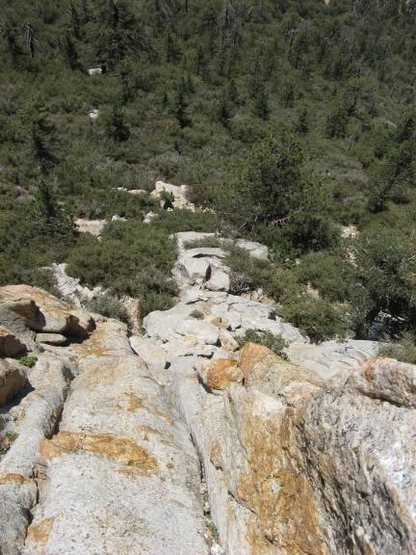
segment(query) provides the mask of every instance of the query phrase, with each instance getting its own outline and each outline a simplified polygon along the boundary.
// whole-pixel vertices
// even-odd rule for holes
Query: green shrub
[[[109,294],[105,294],[83,304],[87,310],[98,313],[106,317],[116,319],[128,324],[128,314],[124,306],[121,301],[114,296]]]
[[[305,284],[309,283],[318,290],[321,296],[331,302],[343,302],[350,299],[356,282],[356,269],[349,261],[343,258],[338,254],[323,253],[311,253],[302,258],[296,269],[296,273],[301,283]]]
[[[26,367],[31,368],[35,365],[37,361],[37,357],[35,356],[29,355],[25,355],[19,359],[19,363]]]
[[[259,260],[250,256],[245,250],[234,246],[229,249],[229,255],[224,262],[231,268],[230,280],[231,282],[231,292],[237,295],[260,288],[269,296],[276,301],[280,301],[285,296],[292,294],[299,290],[295,274],[289,269],[267,261]]]
[[[151,225],[130,221],[128,222],[115,222],[108,225],[103,232],[101,242],[93,237],[86,237],[81,240],[77,248],[71,252],[68,261],[68,273],[80,279],[82,283],[92,286],[100,285],[110,290],[111,294],[117,296],[127,295],[140,299],[142,316],[156,309],[164,310],[172,305],[176,290],[175,286],[170,276],[171,270],[176,259],[176,250],[174,242],[170,240],[166,232]]]
[[[241,347],[250,342],[255,343],[266,346],[268,348],[283,359],[287,359],[287,356],[283,350],[289,345],[281,336],[277,336],[268,331],[260,331],[252,329],[248,329],[243,336],[236,338],[240,346]]]
[[[396,360],[412,364],[416,364],[416,348],[415,339],[413,335],[409,333],[405,333],[402,338],[397,341],[386,344],[381,345],[378,351],[378,355],[381,356],[396,359]]]
[[[201,311],[197,309],[195,309],[190,313],[190,317],[191,317],[198,320],[202,320],[204,317],[204,313]]]
[[[341,339],[345,337],[348,330],[348,320],[344,309],[335,306],[322,299],[314,299],[305,294],[286,299],[281,312],[281,315],[285,320],[290,322],[298,328],[314,342],[318,343],[328,339],[337,338]]]

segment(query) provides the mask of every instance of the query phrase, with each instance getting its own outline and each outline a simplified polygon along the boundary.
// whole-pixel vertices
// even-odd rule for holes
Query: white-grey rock
[[[79,218],[75,222],[77,229],[80,233],[89,233],[95,236],[100,236],[103,229],[106,224],[106,220],[91,220]]]
[[[201,500],[199,496],[199,462],[185,426],[170,415],[163,393],[152,374],[133,353],[126,352],[120,356],[120,348],[125,342],[125,337],[113,336],[124,331],[111,322],[100,323],[91,341],[73,348],[82,370],[73,383],[71,395],[66,404],[58,433],[40,446],[40,460],[44,466],[46,482],[40,493],[40,500],[34,511],[34,518],[28,530],[24,554],[38,554],[41,550],[49,553],[93,555],[99,553],[142,553],[168,555],[175,553],[190,555],[208,553],[209,549],[204,540],[205,522]]]
[[[155,188],[150,195],[155,198],[161,198],[165,192],[166,193],[171,195],[173,200],[172,201],[173,207],[177,209],[185,209],[195,211],[195,205],[189,201],[188,201],[187,197],[188,189],[186,185],[177,186],[163,182],[164,181],[156,181]]]
[[[89,68],[87,71],[88,75],[90,76],[101,75],[103,72],[101,67],[97,67],[99,68]]]
[[[127,190],[127,193],[131,195],[136,196],[147,195],[148,193],[149,192],[144,189],[129,189],[131,190]]]
[[[213,258],[222,259],[226,258],[227,254],[223,249],[214,247],[199,247],[186,250],[186,257],[197,258]]]
[[[151,211],[149,211],[146,215],[143,221],[143,223],[147,224],[151,224],[158,216],[158,214]]]
[[[376,355],[378,348],[378,343],[373,341],[353,340],[350,339],[344,342],[338,342],[333,340],[323,342],[319,345],[294,342],[289,345],[286,352],[290,360],[298,365],[312,369],[323,379],[329,379],[345,371],[350,371],[358,368],[368,359]]]
[[[52,434],[59,416],[62,410],[71,375],[65,364],[51,354],[39,354],[39,359],[35,367],[30,373],[30,383],[34,390],[23,399],[16,412],[17,428],[17,437],[9,450],[0,463],[0,552],[10,555],[20,555],[23,549],[30,512],[37,500],[38,489],[33,478],[38,450],[41,441]]]
[[[45,343],[51,345],[61,346],[67,344],[68,340],[64,335],[56,333],[39,333],[36,335],[36,339],[37,343]]]
[[[230,353],[231,353],[239,349],[239,345],[238,343],[230,332],[226,330],[222,330],[219,334],[219,338],[221,346],[224,350]]]
[[[235,244],[240,248],[247,251],[252,257],[261,260],[268,260],[268,250],[267,246],[263,245],[260,243],[246,240],[242,239],[238,239]]]
[[[165,350],[160,347],[147,338],[138,336],[132,336],[128,339],[133,350],[146,364],[150,368],[155,367],[165,369],[167,361]]]
[[[209,272],[210,266],[209,260],[202,258],[182,257],[176,264],[172,272],[176,282],[180,288],[187,287],[190,285],[201,284],[205,281]]]
[[[193,356],[204,357],[211,357],[214,351],[213,345],[208,345],[195,335],[185,335],[164,343],[162,347],[166,354],[166,358],[169,363],[171,363],[173,359],[177,359],[179,357]]]
[[[0,359],[0,408],[4,405],[11,399],[26,385],[27,381],[26,371],[25,367],[18,363],[18,362],[11,359],[6,360],[4,359]]]
[[[228,292],[230,288],[230,278],[227,272],[215,267],[211,266],[212,270],[211,271],[211,275],[209,279],[205,284],[204,287],[211,291],[223,291]]]
[[[143,325],[148,335],[153,337],[157,337],[165,341],[177,338],[177,336],[193,336],[199,339],[203,342],[209,345],[215,345],[218,341],[218,331],[211,325],[205,322],[198,320],[184,317],[180,315],[170,313],[170,311],[163,312],[161,311],[155,311],[146,316],[143,321]]]

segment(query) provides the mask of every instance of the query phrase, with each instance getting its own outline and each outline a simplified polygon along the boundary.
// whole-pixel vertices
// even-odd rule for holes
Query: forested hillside
[[[42,268],[54,262],[69,262],[69,270],[87,284],[108,286],[114,295],[127,294],[143,298],[145,312],[168,306],[175,292],[168,276],[176,253],[168,235],[178,230],[221,231],[224,235],[249,237],[266,243],[272,253],[271,263],[254,263],[237,251],[232,255],[236,290],[259,286],[275,299],[283,316],[317,340],[353,332],[358,337],[405,336],[409,351],[413,348],[416,325],[416,255],[415,240],[416,192],[416,1],[395,0],[77,0],[51,3],[44,0],[0,0],[1,61],[0,72],[0,284],[21,282],[45,285],[48,276]],[[117,188],[151,190],[156,179],[192,186],[192,202],[212,210],[194,213],[184,211],[166,212],[150,225],[142,224],[145,213],[161,209],[150,196],[132,196]],[[75,218],[110,218],[117,215],[129,221],[107,224],[101,239],[76,233]],[[100,68],[101,73],[88,75],[90,68]]]

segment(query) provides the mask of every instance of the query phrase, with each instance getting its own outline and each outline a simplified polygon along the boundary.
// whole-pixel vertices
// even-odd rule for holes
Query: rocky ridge
[[[19,286],[0,287],[0,323],[8,340],[0,343],[0,439],[10,443],[0,461],[0,551],[5,554],[153,553],[164,554],[274,554],[413,553],[416,540],[415,477],[416,367],[391,360],[374,358],[375,343],[353,341],[312,345],[297,329],[278,318],[266,298],[253,299],[229,294],[229,271],[224,261],[224,247],[193,247],[202,234],[177,234],[178,259],[173,272],[181,294],[173,309],[149,314],[143,321],[144,334],[129,336],[125,324],[88,312],[35,288]],[[287,361],[262,346],[248,343],[241,350],[237,340],[247,329],[268,330],[288,340]],[[38,359],[32,369],[9,357],[11,347],[16,357],[25,352]],[[264,256],[264,248],[251,244],[246,246],[253,256]]]

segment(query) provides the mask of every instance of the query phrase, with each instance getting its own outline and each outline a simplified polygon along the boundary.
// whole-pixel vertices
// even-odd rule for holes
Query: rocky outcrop
[[[19,555],[22,551],[30,518],[30,513],[37,501],[38,487],[35,478],[35,467],[41,441],[53,433],[64,404],[72,374],[68,366],[51,353],[40,355],[36,367],[27,375],[31,390],[19,403],[12,407],[6,415],[5,429],[1,432],[11,433],[16,438],[0,463],[0,551],[8,555]]]
[[[377,344],[350,340],[312,345],[293,327],[276,316],[268,298],[230,295],[227,289],[213,291],[208,285],[216,268],[228,276],[224,255],[227,248],[192,246],[201,234],[185,233],[177,235],[179,255],[175,270],[180,292],[177,304],[169,310],[152,312],[143,320],[144,334],[128,337],[126,325],[87,312],[34,287],[14,286],[0,288],[0,323],[37,358],[34,368],[24,368],[12,359],[0,360],[0,400],[4,403],[0,423],[0,552],[9,555],[127,553],[246,555],[413,554],[416,543],[415,484],[416,366],[373,357]],[[288,360],[282,359],[263,346],[250,343],[240,349],[241,338],[248,329],[267,330],[286,339]],[[211,269],[211,274],[194,269],[200,264]]]
[[[324,379],[329,379],[340,373],[358,368],[366,361],[376,355],[378,348],[378,343],[374,341],[362,340],[349,340],[341,342],[333,340],[323,342],[318,345],[314,344],[294,342],[289,344],[285,351],[291,361],[300,365],[311,369]]]
[[[18,363],[12,360],[4,360],[0,359],[0,408],[4,405],[18,393],[26,384],[27,380],[25,368]]]
[[[0,324],[5,325],[19,337],[34,338],[34,332],[43,333],[61,334],[67,337],[79,338],[86,337],[94,328],[94,319],[85,311],[81,309],[74,309],[68,304],[59,300],[52,295],[38,288],[22,285],[11,285],[0,288]]]
[[[13,332],[6,327],[0,325],[0,356],[5,357],[13,357],[26,352],[27,348]]]
[[[49,440],[43,441],[39,450],[40,462],[43,474],[39,503],[34,512],[34,519],[29,528],[24,553],[154,553],[208,553],[208,547],[204,538],[205,522],[201,499],[199,495],[200,474],[199,461],[184,425],[167,410],[161,388],[149,370],[130,349],[124,325],[109,321],[100,323],[91,339],[72,349],[79,365],[80,374],[72,383],[71,394],[65,406],[58,433]]]
[[[196,210],[195,205],[187,199],[188,191],[188,187],[185,185],[177,186],[160,181],[156,181],[155,187],[150,196],[157,199],[160,199],[161,207],[164,208],[186,209],[193,212]]]
[[[89,233],[97,237],[99,237],[107,222],[106,220],[91,220],[79,218],[75,222],[76,227],[79,233]]]
[[[243,349],[239,366],[234,361],[217,363],[209,369],[204,389],[191,372],[176,378],[172,394],[189,425],[204,466],[213,519],[217,526],[221,542],[228,553],[286,553],[290,554],[361,553],[413,553],[416,530],[416,522],[413,508],[416,455],[412,445],[416,413],[408,408],[410,396],[414,397],[414,367],[380,359],[373,360],[342,383],[326,384],[314,373],[280,359],[263,347],[249,345]],[[392,391],[395,383],[394,403],[380,401],[380,391]],[[238,377],[238,368],[244,377],[244,383]],[[223,391],[207,392],[206,387]],[[400,403],[397,388],[402,392]],[[367,383],[370,393],[362,386]]]

